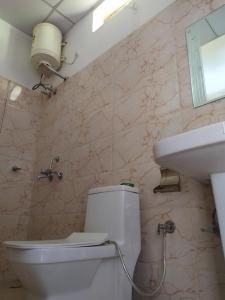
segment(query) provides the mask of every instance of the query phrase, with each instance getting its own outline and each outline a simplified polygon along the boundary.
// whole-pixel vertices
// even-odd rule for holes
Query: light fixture
[[[105,22],[107,20],[111,18],[124,8],[127,5],[132,1],[130,0],[105,0],[94,10],[93,15],[92,33],[98,30]]]
[[[15,85],[10,93],[9,98],[11,101],[16,101],[17,99],[20,95],[22,91],[22,87],[17,85],[16,86]]]

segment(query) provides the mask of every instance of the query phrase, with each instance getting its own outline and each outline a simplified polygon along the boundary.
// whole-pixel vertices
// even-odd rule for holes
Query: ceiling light
[[[130,0],[105,0],[94,10],[93,15],[92,33],[98,30],[105,22],[107,20],[114,16],[116,14],[127,5],[132,1]]]

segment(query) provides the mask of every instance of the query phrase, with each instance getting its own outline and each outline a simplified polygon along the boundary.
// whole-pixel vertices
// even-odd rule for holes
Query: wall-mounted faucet
[[[60,180],[62,180],[63,176],[63,174],[64,173],[53,170],[53,163],[55,162],[59,162],[60,159],[58,155],[57,157],[56,157],[52,159],[51,159],[49,167],[47,169],[43,170],[40,171],[40,175],[38,176],[38,180],[47,178],[50,182],[55,178],[53,177],[57,177]]]

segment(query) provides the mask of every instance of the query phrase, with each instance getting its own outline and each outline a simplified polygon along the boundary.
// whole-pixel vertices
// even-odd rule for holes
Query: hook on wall
[[[17,172],[23,169],[17,166],[14,166],[10,169],[14,172]]]

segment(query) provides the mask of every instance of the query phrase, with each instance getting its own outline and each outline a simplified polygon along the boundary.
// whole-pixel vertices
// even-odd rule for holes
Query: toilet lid
[[[10,248],[31,249],[35,249],[57,247],[82,247],[95,246],[100,245],[107,241],[108,237],[108,233],[79,233],[75,232],[77,233],[72,233],[71,235],[64,239],[54,240],[50,240],[28,241],[9,241],[3,242],[3,246]]]

